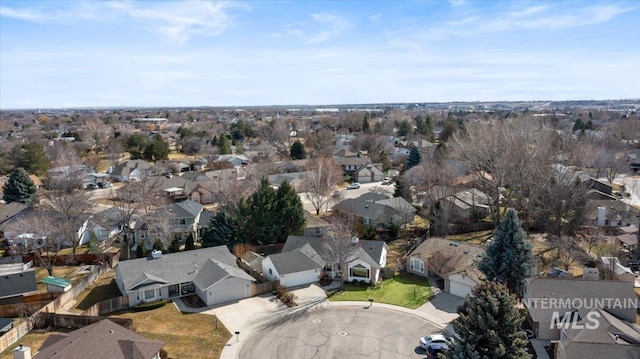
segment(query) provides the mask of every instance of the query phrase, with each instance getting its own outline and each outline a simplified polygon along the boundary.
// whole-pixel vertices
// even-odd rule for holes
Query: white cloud
[[[464,0],[448,0],[449,4],[452,6],[456,7],[464,5],[467,2]]]
[[[349,27],[349,23],[344,18],[330,13],[317,13],[309,15],[313,21],[310,25],[297,23],[284,25],[289,29],[289,33],[299,37],[309,44],[317,44],[325,42],[341,34]],[[304,27],[311,27],[311,29],[301,29]]]

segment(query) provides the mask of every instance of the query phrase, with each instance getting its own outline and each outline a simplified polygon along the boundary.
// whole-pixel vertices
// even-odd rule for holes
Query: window
[[[332,272],[332,266],[327,265],[327,266],[324,267],[323,271],[328,272]]]
[[[370,218],[366,217],[363,218],[363,223],[366,225],[370,225]]]
[[[424,273],[424,264],[422,260],[418,258],[414,257],[413,256],[410,260],[410,268],[415,271],[417,272]]]
[[[146,300],[150,300],[155,298],[155,290],[151,289],[153,290],[148,290],[144,291],[144,299]]]
[[[357,266],[350,268],[351,276],[354,277],[369,278],[369,270],[361,265],[357,265]]]
[[[180,224],[182,225],[186,225],[187,223],[186,219],[180,219]]]
[[[269,274],[272,275],[273,273],[272,272],[272,268],[269,268]]]

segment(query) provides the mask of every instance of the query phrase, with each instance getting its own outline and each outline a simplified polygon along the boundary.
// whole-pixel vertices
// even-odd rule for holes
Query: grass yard
[[[467,243],[483,245],[493,234],[493,230],[487,230],[485,231],[472,232],[446,236],[447,239],[451,240],[469,242]]]
[[[122,295],[117,286],[114,279],[115,273],[114,271],[108,271],[101,276],[75,298],[76,304],[74,308],[69,311],[80,314],[81,313],[100,301],[118,297]]]
[[[414,309],[420,306],[428,301],[432,294],[430,286],[426,279],[410,276],[397,276],[385,280],[380,284],[374,287],[363,284],[357,286],[346,282],[344,290],[328,297],[332,301],[360,301],[367,302],[371,297],[375,302],[396,305]]]
[[[163,307],[150,311],[134,312],[130,311],[117,313],[109,317],[132,318],[136,332],[151,339],[162,340],[165,344],[164,348],[168,353],[170,358],[177,359],[219,358],[223,347],[232,335],[222,324],[218,322],[215,316],[203,314],[183,314],[173,304],[169,303]],[[193,355],[198,352],[198,356]]]
[[[32,356],[37,351],[48,337],[56,332],[36,333],[31,332],[23,337],[0,354],[0,359],[13,359],[13,350],[20,344],[24,345],[31,348]]]
[[[75,282],[86,276],[86,272],[79,273],[80,266],[56,266],[53,270],[53,276],[64,278]],[[47,292],[47,287],[45,283],[40,283],[40,280],[49,275],[47,270],[43,267],[35,267],[36,273],[37,289],[39,293],[43,293]]]

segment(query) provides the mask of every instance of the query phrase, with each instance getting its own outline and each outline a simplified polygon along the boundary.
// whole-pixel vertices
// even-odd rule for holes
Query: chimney
[[[31,350],[30,347],[27,347],[22,344],[20,344],[13,352],[13,358],[16,359],[30,359],[32,358],[31,354]]]
[[[605,226],[606,208],[604,207],[598,207],[597,210],[597,226],[601,226],[599,227]]]

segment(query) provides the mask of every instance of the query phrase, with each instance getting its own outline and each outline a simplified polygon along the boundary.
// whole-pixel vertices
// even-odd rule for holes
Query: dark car
[[[101,182],[97,184],[99,188],[107,188],[112,186],[112,184],[108,182]]]
[[[98,186],[96,184],[92,183],[88,184],[86,186],[87,191],[88,190],[94,190],[98,188]]]

